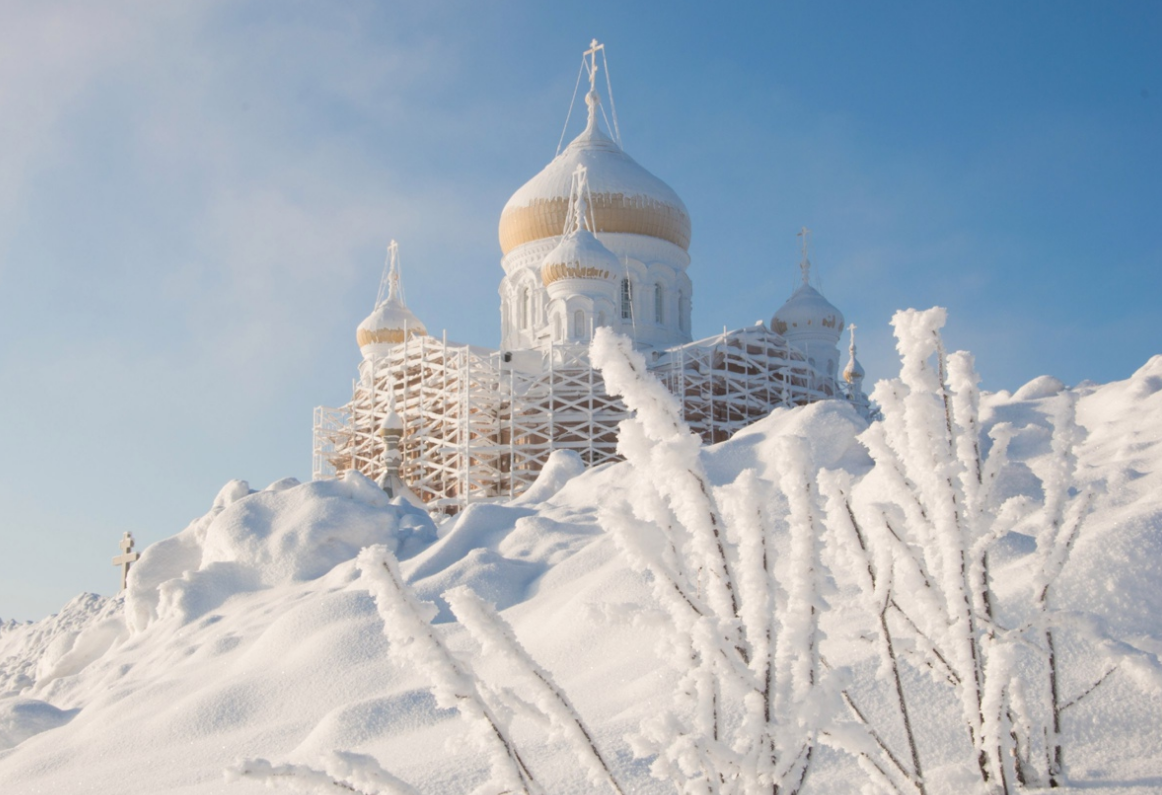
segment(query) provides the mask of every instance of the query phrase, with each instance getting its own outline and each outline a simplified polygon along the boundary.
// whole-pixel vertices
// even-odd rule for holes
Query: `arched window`
[[[527,329],[530,325],[531,318],[530,313],[530,293],[529,288],[525,287],[521,292],[520,305],[520,328]]]
[[[583,311],[579,309],[574,312],[573,321],[573,336],[577,339],[584,339],[586,330],[585,327],[585,316]]]
[[[603,327],[607,325],[606,314],[603,311],[598,313],[596,324],[597,327]]]
[[[655,284],[654,299],[654,306],[655,322],[660,325],[664,324],[665,320],[664,301],[665,298],[663,285],[660,282]]]
[[[621,283],[620,306],[621,318],[629,321],[632,317],[632,287],[629,278],[623,278]]]
[[[679,326],[682,331],[688,333],[690,329],[690,303],[689,298],[683,291],[679,297]]]
[[[553,314],[553,332],[555,341],[561,341],[563,338],[562,320],[560,314]]]

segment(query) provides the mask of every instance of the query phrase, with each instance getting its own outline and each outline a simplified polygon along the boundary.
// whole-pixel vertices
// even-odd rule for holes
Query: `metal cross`
[[[604,45],[599,43],[595,38],[591,40],[590,48],[584,52],[583,56],[590,56],[589,72],[590,86],[590,90],[594,92],[597,73],[596,53],[604,49]]]
[[[384,270],[377,295],[376,304],[377,309],[385,300],[393,300],[402,301],[402,294],[400,290],[400,282],[398,268],[398,242],[392,238],[388,247]]]
[[[808,242],[810,230],[804,226],[796,235],[802,238],[802,259],[800,265],[802,272],[803,284],[809,284],[809,278],[810,262],[808,256]]]
[[[125,590],[127,583],[127,577],[131,564],[137,561],[140,557],[140,553],[132,551],[135,542],[131,533],[126,531],[123,536],[119,545],[122,551],[121,555],[117,556],[112,559],[113,565],[122,566],[121,579],[121,590]]]

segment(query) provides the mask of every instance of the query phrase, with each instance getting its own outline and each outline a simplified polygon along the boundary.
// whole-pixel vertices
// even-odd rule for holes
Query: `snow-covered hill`
[[[257,779],[227,780],[224,771],[249,758],[319,767],[332,750],[365,754],[424,793],[467,793],[489,780],[488,764],[456,710],[437,708],[430,672],[404,665],[385,639],[383,620],[354,559],[362,547],[383,543],[400,558],[402,573],[421,599],[437,603],[436,632],[495,689],[520,686],[501,659],[481,652],[440,597],[461,584],[498,606],[519,641],[567,694],[628,793],[669,793],[675,785],[650,777],[650,760],[635,759],[626,737],[673,705],[682,667],[649,577],[636,572],[601,520],[609,506],[643,501],[642,480],[628,462],[584,472],[576,459],[558,453],[531,492],[509,504],[479,504],[439,526],[409,506],[390,504],[374,485],[355,473],[331,482],[280,481],[258,492],[235,480],[222,489],[206,515],[172,538],[145,549],[124,596],[79,595],[58,614],[35,624],[0,624],[0,793],[240,793],[267,791]],[[1063,639],[1061,689],[1069,699],[1115,667],[1098,688],[1064,714],[1065,768],[1071,783],[1119,792],[1162,791],[1162,704],[1150,676],[1162,643],[1162,360],[1157,355],[1127,381],[1067,389],[1052,378],[1039,378],[1016,392],[982,396],[981,424],[1012,423],[1014,430],[1000,492],[1043,498],[1038,472],[1055,453],[1050,430],[1063,395],[1076,394],[1078,420],[1087,432],[1078,449],[1081,483],[1099,483],[1092,512],[1056,587],[1057,610],[1086,614],[1103,627],[1100,639]],[[776,503],[788,436],[805,438],[815,467],[844,470],[861,486],[874,464],[857,437],[867,426],[839,401],[778,412],[699,456],[711,483],[724,487],[749,468],[756,499]],[[891,715],[888,686],[856,619],[855,593],[835,571],[828,579],[821,650],[893,748],[905,742]],[[930,793],[963,791],[965,741],[950,695],[927,675],[903,658]],[[561,735],[519,711],[511,724],[528,766],[551,794],[605,791],[585,779]],[[1034,540],[1019,524],[996,544],[991,570],[1002,610],[1015,614],[1035,597]],[[850,756],[824,743],[813,760],[806,792],[856,792],[872,779]],[[777,536],[775,555],[791,555],[789,537]]]

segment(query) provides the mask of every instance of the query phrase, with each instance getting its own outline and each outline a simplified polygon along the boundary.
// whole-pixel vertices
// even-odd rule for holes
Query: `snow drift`
[[[727,558],[727,567],[752,589],[739,621],[720,624],[727,636],[766,622],[763,603],[790,617],[766,660],[786,685],[778,702],[792,721],[760,727],[758,701],[723,708],[732,731],[769,739],[792,761],[803,735],[817,738],[803,792],[907,791],[907,775],[879,776],[859,759],[876,753],[851,726],[828,723],[847,692],[912,772],[882,641],[866,621],[889,590],[908,584],[869,546],[876,582],[850,577],[859,546],[827,546],[841,496],[887,506],[892,500],[861,437],[867,426],[846,405],[826,402],[774,414],[721,445],[701,449],[646,409],[639,430],[624,430],[630,461],[583,472],[569,456],[555,456],[534,488],[514,502],[478,505],[439,526],[408,505],[392,504],[362,476],[305,484],[285,480],[254,492],[241,480],[226,484],[207,514],[173,537],[145,549],[123,597],[82,596],[36,624],[0,624],[0,783],[4,792],[261,792],[264,779],[328,792],[328,781],[347,780],[366,791],[472,792],[492,779],[488,760],[468,734],[454,700],[433,692],[432,672],[400,656],[400,626],[387,627],[355,559],[368,546],[392,557],[414,600],[431,633],[482,682],[481,700],[510,705],[510,714],[494,714],[545,792],[598,792],[602,761],[628,792],[673,793],[681,776],[651,777],[660,758],[677,770],[703,751],[672,745],[672,728],[701,714],[689,694],[711,693],[713,666],[691,672],[681,662],[694,634],[678,635],[657,586],[657,568],[634,567],[634,555],[678,565],[654,535],[609,533],[610,510],[626,525],[682,523],[696,547],[714,536],[690,500],[690,484],[704,483],[725,528],[744,528],[747,505],[770,514],[774,579],[766,586],[751,554]],[[1007,458],[994,486],[999,499],[1068,505],[1090,488],[1093,508],[1053,587],[1055,609],[1079,620],[1059,641],[1063,702],[1102,682],[1063,714],[1064,782],[1138,794],[1162,787],[1162,702],[1149,684],[1152,659],[1162,648],[1162,355],[1122,382],[1069,388],[1045,376],[1012,393],[978,395],[985,460],[1003,442]],[[897,660],[929,793],[968,791],[979,774],[960,760],[970,741],[957,718],[966,702],[930,666],[931,650],[902,641]],[[988,559],[1002,620],[1037,600],[1039,511],[999,538]],[[1055,496],[1050,472],[1063,456],[1053,437],[1066,397],[1077,407],[1076,483]],[[803,468],[831,470],[813,504],[787,501]],[[528,670],[551,679],[589,734],[580,734],[550,695],[531,688]],[[715,615],[730,616],[730,595],[694,570],[691,574]],[[584,767],[569,750],[586,735],[600,755]],[[507,631],[529,656],[524,669],[503,651]],[[755,750],[745,744],[706,751],[741,760]],[[508,630],[490,624],[480,601],[497,605]],[[818,565],[826,577],[796,580],[792,571]],[[999,743],[998,725],[984,721],[978,736]],[[784,655],[815,643],[818,656]],[[708,636],[694,645],[707,653],[719,643]]]

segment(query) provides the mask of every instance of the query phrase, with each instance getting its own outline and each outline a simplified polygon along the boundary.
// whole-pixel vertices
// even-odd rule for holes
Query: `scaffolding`
[[[553,450],[574,450],[590,468],[617,459],[617,425],[630,415],[620,400],[608,394],[600,374],[591,365],[586,344],[550,344],[545,350],[514,355],[419,335],[393,346],[385,355],[363,360],[350,403],[340,408],[318,407],[314,417],[313,477],[320,480],[354,469],[375,480],[383,472],[382,443],[376,433],[387,411],[390,395],[404,424],[400,475],[433,512],[457,513],[471,503],[518,496],[532,484]],[[835,386],[815,373],[800,353],[775,333],[757,325],[657,353],[649,368],[681,401],[686,422],[709,443],[721,442],[780,406],[796,406],[833,396]]]
[[[775,408],[803,405],[833,396],[834,387],[814,371],[800,352],[789,345],[783,337],[762,326],[757,325],[668,349],[650,369],[681,402],[684,419],[709,445],[726,440],[739,430],[766,416]]]
[[[530,486],[554,449],[568,449],[577,452],[588,467],[616,459],[616,425],[629,415],[622,404],[605,392],[603,380],[589,363],[586,345],[553,344],[541,357],[541,368],[527,371],[515,365],[505,354],[425,336],[407,339],[384,356],[362,361],[350,403],[340,408],[316,407],[314,418],[313,478],[324,479],[354,469],[375,480],[383,471],[382,442],[375,434],[385,415],[391,393],[403,424],[401,476],[431,510],[454,514],[472,502],[517,496]]]

